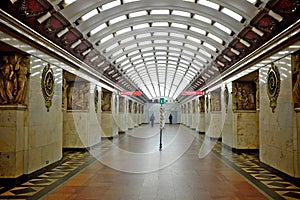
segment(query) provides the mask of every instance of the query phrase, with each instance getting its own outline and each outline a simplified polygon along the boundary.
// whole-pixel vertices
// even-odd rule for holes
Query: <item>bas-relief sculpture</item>
[[[207,94],[206,97],[206,102],[205,100],[206,104],[206,112],[210,111],[209,110],[209,98]]]
[[[199,110],[201,113],[205,112],[205,98],[206,97],[202,96],[200,97],[199,98]]]
[[[88,108],[89,90],[89,83],[81,81],[82,82],[76,81],[76,83],[72,81],[70,81],[68,82],[67,95],[67,109],[70,110],[87,110]]]
[[[94,91],[94,99],[95,111],[97,114],[98,110],[99,96],[99,92],[97,88],[97,86],[95,86]]]
[[[293,90],[292,88],[293,94],[293,95],[294,108],[300,108],[300,51],[299,51],[294,54],[293,54],[291,59],[292,65],[292,84]]]
[[[132,100],[129,100],[128,108],[128,112],[131,113],[132,111]]]
[[[236,110],[256,110],[256,83],[253,81],[237,81],[235,82],[234,82],[232,90],[233,90],[233,109]]]
[[[133,105],[134,113],[137,114],[137,103],[135,101]]]
[[[192,102],[192,113],[196,113],[196,101],[194,99]]]
[[[30,56],[24,56],[20,54],[16,53],[2,56],[2,62],[0,66],[0,105],[13,104],[24,104],[26,94],[27,84],[27,77],[29,74],[30,60]]]
[[[121,96],[119,96],[119,112],[124,113],[125,111],[124,106],[125,102],[125,98]]]
[[[101,107],[102,111],[111,111],[111,106],[112,92],[108,91],[102,91],[101,100]]]
[[[225,85],[224,92],[224,100],[226,112],[228,111],[229,96],[229,93],[227,85]]]
[[[220,89],[216,89],[218,90],[213,91],[209,94],[211,94],[211,111],[221,111],[221,98],[220,94],[221,90]]]

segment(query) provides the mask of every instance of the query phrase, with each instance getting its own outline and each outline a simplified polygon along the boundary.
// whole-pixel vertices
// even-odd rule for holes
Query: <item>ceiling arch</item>
[[[219,54],[260,10],[248,1],[202,0],[196,1],[188,0],[133,0],[111,0],[96,2],[92,0],[83,1],[78,0],[60,10],[61,14],[76,24],[76,28],[86,37],[103,56],[113,64],[120,73],[136,85],[136,88],[142,90],[150,100],[158,96],[167,96],[175,100],[183,89],[212,63]],[[211,68],[211,73],[217,73],[216,69]],[[158,51],[162,55],[157,55]]]
[[[205,84],[212,82],[220,74],[226,74],[248,55],[282,32],[299,19],[299,5],[292,0],[199,0],[103,0],[99,1],[91,0],[22,0],[23,4],[12,1],[5,1],[0,6],[2,10],[15,17],[68,52],[86,65],[78,66],[84,68],[93,68],[95,75],[119,88],[142,91],[143,95],[141,99],[152,99],[158,96],[166,96],[181,101],[182,97],[178,98],[182,90],[206,88]]]

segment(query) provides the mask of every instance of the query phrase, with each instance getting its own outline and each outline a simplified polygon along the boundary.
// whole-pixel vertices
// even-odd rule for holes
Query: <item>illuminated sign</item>
[[[141,92],[139,91],[122,91],[121,90],[120,95],[131,96],[140,96],[141,94]]]
[[[205,93],[202,91],[184,91],[180,94],[187,96],[193,96],[202,95]]]

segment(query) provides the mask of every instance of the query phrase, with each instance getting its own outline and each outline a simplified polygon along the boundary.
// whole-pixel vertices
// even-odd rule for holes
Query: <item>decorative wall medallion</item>
[[[97,87],[98,86],[95,86],[94,93],[94,97],[95,111],[97,114],[98,108],[99,94]]]
[[[225,86],[224,94],[224,98],[226,113],[228,109],[229,95],[228,89],[226,84]]]
[[[272,63],[267,75],[267,91],[270,102],[270,106],[272,110],[272,112],[274,112],[277,105],[277,99],[279,94],[280,88],[280,74],[277,66],[274,65],[274,63]]]
[[[48,64],[43,70],[41,83],[41,87],[42,91],[45,101],[45,105],[47,109],[47,112],[49,112],[49,108],[50,108],[52,104],[52,100],[54,93],[54,82],[55,82],[53,70],[50,68],[50,64]]]

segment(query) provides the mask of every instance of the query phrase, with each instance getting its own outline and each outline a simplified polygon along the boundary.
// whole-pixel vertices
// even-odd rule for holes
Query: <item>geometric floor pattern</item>
[[[293,200],[300,199],[300,188],[259,165],[258,155],[255,153],[243,153],[239,154],[232,152],[232,151],[222,147],[221,143],[217,142],[213,149],[213,152],[217,157],[230,166],[247,179],[253,185],[272,199],[282,200],[281,199]],[[82,152],[72,151],[68,151],[63,153],[63,160],[61,164],[13,188],[0,187],[0,199],[30,200],[41,199],[43,196],[68,180],[95,161],[95,159],[88,151]],[[116,140],[103,140],[99,146],[95,147],[95,151],[99,152],[99,155],[104,154],[112,145]],[[195,130],[195,134],[197,134],[196,141],[202,143],[204,139],[205,135],[198,135]],[[123,135],[120,135],[118,141],[122,140]]]
[[[221,159],[237,171],[254,185],[266,194],[272,199],[282,199],[293,200],[300,199],[300,188],[290,182],[287,181],[267,169],[260,166],[259,163],[259,157],[257,153],[244,153],[238,154],[231,151],[223,147],[219,141],[214,147],[213,151],[217,157]],[[199,140],[201,143],[204,139],[204,136],[201,135]],[[300,183],[297,184],[299,187]]]

